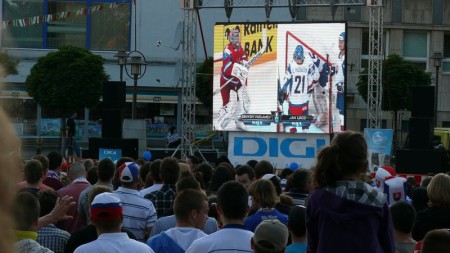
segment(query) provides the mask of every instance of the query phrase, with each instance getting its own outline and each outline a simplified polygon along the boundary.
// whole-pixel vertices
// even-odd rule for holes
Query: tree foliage
[[[213,78],[212,73],[213,75],[213,59],[211,56],[202,63],[202,64],[198,66],[197,70],[196,81],[196,97],[208,108],[212,108],[212,98]]]
[[[3,69],[4,71],[4,75],[6,76],[10,75],[14,75],[18,74],[17,68],[18,62],[14,60],[11,59],[8,54],[4,52],[0,52],[0,65]]]
[[[39,58],[37,62],[32,68],[30,74],[26,80],[26,88],[29,95],[40,105],[46,108],[61,110],[61,112],[80,109],[85,107],[91,108],[98,104],[102,93],[102,85],[110,78],[105,72],[103,66],[104,60],[101,56],[95,55],[86,49],[70,46],[64,46],[57,51],[48,53],[47,55]]]
[[[393,55],[389,55],[383,64],[383,79],[382,86],[383,90],[382,99],[382,110],[389,111],[396,111],[405,109],[410,111],[411,105],[411,86],[420,85],[431,85],[431,74],[426,72],[422,69],[413,63],[406,61],[401,57],[395,54]],[[356,84],[359,93],[367,103],[368,87],[368,71],[366,70],[360,73],[358,84]]]

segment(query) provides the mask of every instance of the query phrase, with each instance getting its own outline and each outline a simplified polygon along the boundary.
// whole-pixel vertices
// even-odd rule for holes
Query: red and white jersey
[[[222,60],[223,64],[221,71],[221,83],[225,82],[232,78],[233,76],[231,75],[233,67],[233,64],[236,63],[242,64],[248,60],[247,54],[241,46],[235,49],[231,43],[229,43],[225,48],[223,54]],[[231,82],[231,83],[236,84],[240,83],[238,78],[234,78]]]

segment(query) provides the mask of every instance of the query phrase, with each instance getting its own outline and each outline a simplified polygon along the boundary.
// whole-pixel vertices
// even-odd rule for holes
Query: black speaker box
[[[415,174],[440,173],[440,172],[445,173],[448,169],[448,160],[447,151],[443,150],[423,150],[401,149],[396,150],[396,173]]]
[[[435,86],[412,86],[411,107],[411,117],[423,117],[434,118],[434,112],[435,90]]]
[[[95,159],[99,158],[99,148],[112,149],[122,149],[122,156],[130,157],[134,159],[138,159],[138,147],[139,139],[131,139],[109,138],[89,138],[89,152],[90,158]]]
[[[412,117],[409,121],[409,149],[432,149],[432,139],[433,135],[432,120],[431,118],[416,118]]]
[[[122,109],[105,109],[105,107],[102,111],[102,138],[122,138],[122,129],[123,117],[123,113]]]
[[[103,108],[108,109],[119,108],[123,108],[125,104],[126,96],[126,86],[125,82],[113,81],[109,81],[111,82],[105,82],[103,86]]]

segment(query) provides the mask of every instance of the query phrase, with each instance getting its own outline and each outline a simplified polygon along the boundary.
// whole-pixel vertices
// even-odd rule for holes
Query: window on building
[[[404,59],[413,63],[425,70],[427,70],[427,65],[429,58],[427,53],[428,51],[428,32],[412,31],[403,31],[403,57]]]
[[[444,36],[444,57],[446,57],[447,58],[443,60],[443,73],[445,73],[450,74],[450,33],[445,33]]]
[[[3,20],[4,31],[2,34],[2,47],[27,48],[58,48],[64,45],[69,45],[81,47],[93,50],[108,50],[129,49],[130,40],[131,10],[131,0],[114,1],[110,0],[35,0],[31,1],[3,1]]]
[[[367,29],[363,29],[362,33],[361,46],[361,70],[366,68],[368,67],[369,55],[369,30]],[[385,30],[383,38],[384,44],[384,55],[388,55],[388,34]]]

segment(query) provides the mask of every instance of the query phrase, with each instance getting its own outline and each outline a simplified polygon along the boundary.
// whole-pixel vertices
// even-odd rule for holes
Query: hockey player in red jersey
[[[220,81],[222,101],[223,102],[222,106],[219,110],[214,126],[215,130],[223,130],[227,127],[231,120],[235,119],[236,127],[245,131],[246,127],[243,122],[238,119],[238,116],[244,113],[248,113],[250,102],[246,88],[247,83],[246,79],[248,74],[248,67],[247,69],[248,58],[246,53],[242,47],[240,41],[240,30],[238,25],[226,34],[230,42],[224,49],[222,61],[223,61],[223,65],[221,69],[221,76]],[[230,94],[236,94],[236,102],[230,102]]]

